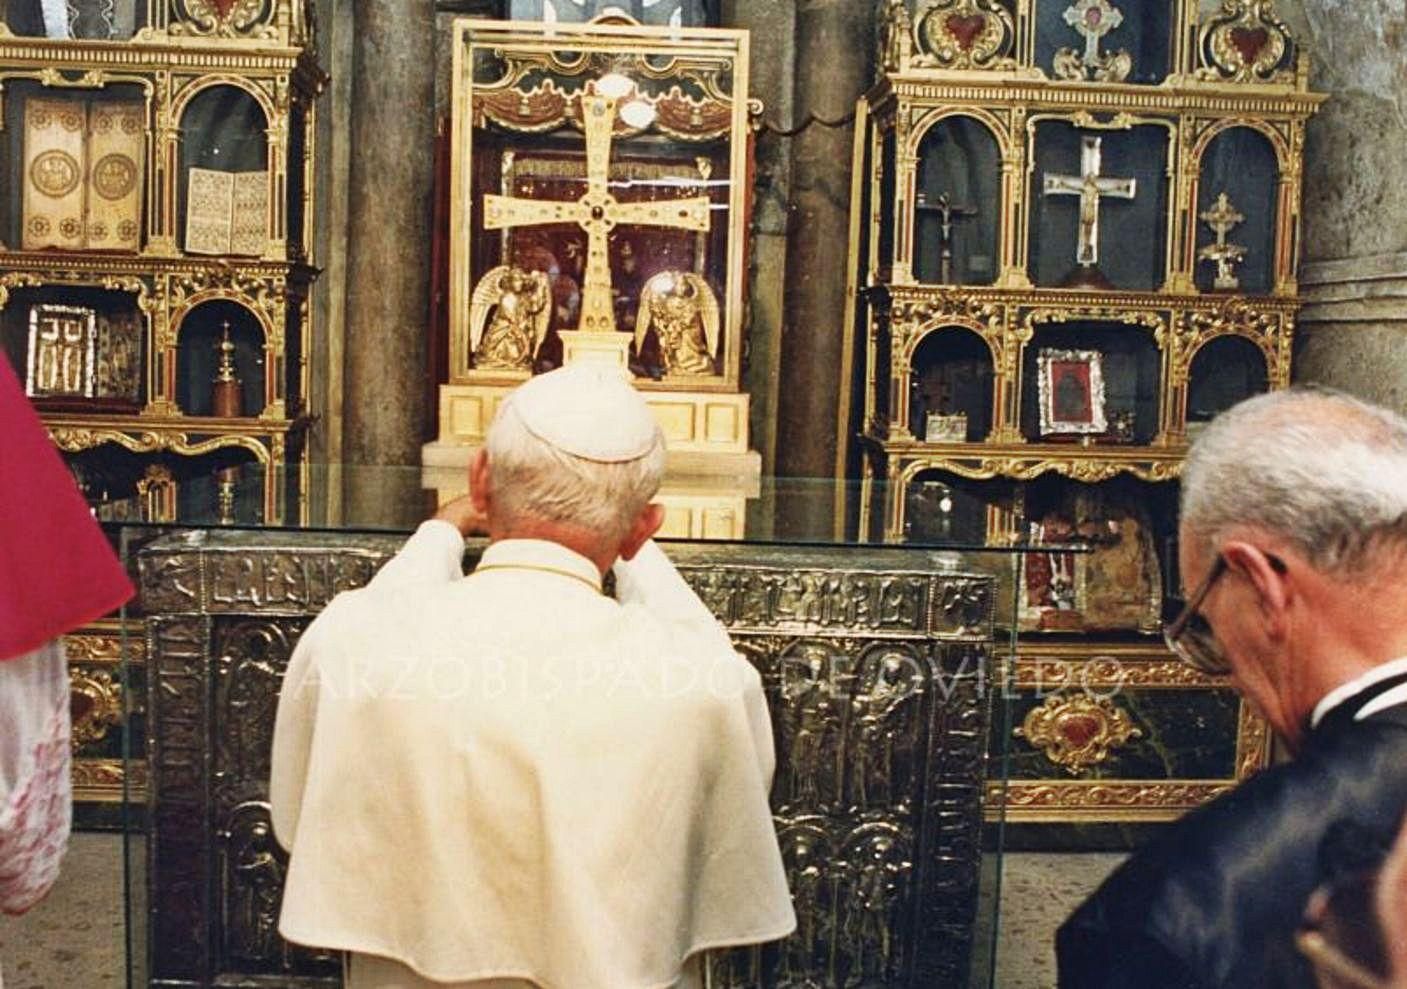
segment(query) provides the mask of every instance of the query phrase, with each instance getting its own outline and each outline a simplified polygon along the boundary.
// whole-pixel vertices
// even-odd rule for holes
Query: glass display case
[[[748,94],[749,42],[747,31],[642,24],[624,16],[603,16],[589,23],[537,23],[462,19],[455,22],[449,218],[449,373],[441,388],[439,438],[425,449],[426,465],[440,467],[465,464],[506,391],[532,374],[578,360],[603,360],[629,369],[655,411],[674,455],[689,458],[693,474],[760,473],[749,443],[748,396],[742,389],[753,122],[762,109]]]
[[[844,504],[846,493],[827,480],[767,484],[748,508],[750,535],[742,539],[662,544],[762,675],[772,711],[779,766],[773,793],[778,831],[804,927],[795,938],[763,949],[719,954],[711,963],[713,985],[768,986],[787,972],[831,986],[990,986],[998,947],[1004,780],[1014,726],[1010,678],[1023,549],[965,545],[958,531],[902,546],[866,543],[829,523],[799,532],[794,517],[820,518],[816,504]],[[123,667],[128,909],[132,985],[145,987],[162,979],[200,986],[271,977],[284,986],[336,986],[337,960],[284,946],[274,931],[285,859],[267,833],[267,750],[279,678],[299,633],[335,592],[363,584],[436,503],[434,492],[420,490],[418,468],[305,468],[298,482],[310,500],[300,519],[253,525],[228,507],[255,503],[265,481],[260,470],[238,469],[183,483],[180,503],[155,515],[142,499],[109,502],[97,511],[144,582],[141,597],[129,608]],[[328,496],[333,489],[385,492],[384,510],[351,522]]]

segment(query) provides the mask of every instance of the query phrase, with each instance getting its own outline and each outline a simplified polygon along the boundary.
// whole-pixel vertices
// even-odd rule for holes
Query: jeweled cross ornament
[[[1054,174],[1046,174],[1044,181],[1044,195],[1049,196],[1079,196],[1080,202],[1077,267],[1067,284],[1105,286],[1108,280],[1098,271],[1099,249],[1099,216],[1101,199],[1106,198],[1133,200],[1136,193],[1136,179],[1105,177],[1101,175],[1102,137],[1085,136],[1082,143],[1081,174],[1077,176]]]
[[[1064,12],[1064,21],[1086,40],[1083,59],[1086,66],[1095,67],[1101,64],[1103,59],[1100,49],[1101,42],[1105,35],[1116,29],[1123,21],[1123,14],[1107,0],[1079,0]]]
[[[1217,237],[1215,243],[1203,247],[1198,253],[1198,260],[1212,260],[1217,266],[1217,274],[1214,283],[1214,291],[1234,291],[1240,288],[1239,281],[1233,266],[1243,260],[1247,252],[1245,247],[1227,242],[1227,236],[1233,228],[1244,222],[1245,216],[1235,209],[1226,193],[1222,191],[1211,208],[1199,214],[1199,218],[1210,227]]]
[[[617,331],[608,250],[610,232],[618,225],[652,226],[697,231],[710,230],[710,199],[706,196],[661,201],[620,203],[609,191],[609,165],[618,100],[593,91],[581,95],[586,143],[587,167],[587,192],[577,201],[549,201],[493,195],[484,196],[484,228],[492,230],[560,223],[577,223],[587,235],[588,247],[578,331],[608,335]]]

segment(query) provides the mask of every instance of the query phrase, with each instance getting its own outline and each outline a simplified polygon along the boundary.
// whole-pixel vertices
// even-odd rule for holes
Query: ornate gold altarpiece
[[[878,82],[858,105],[852,238],[855,255],[845,332],[860,384],[839,421],[865,485],[856,514],[870,539],[994,543],[1086,541],[1093,549],[1083,560],[1055,552],[1026,556],[1014,678],[1022,695],[1007,802],[1011,820],[1062,821],[1166,820],[1224,790],[1229,768],[1239,780],[1265,764],[1269,753],[1265,726],[1239,708],[1227,685],[1180,668],[1152,634],[1176,606],[1176,485],[1190,436],[1215,413],[1256,392],[1288,386],[1296,312],[1305,125],[1325,98],[1309,90],[1308,63],[1269,0],[1136,4],[1119,0],[882,0]],[[1191,761],[1169,755],[1197,724],[1217,742]]]
[[[751,192],[751,119],[761,108],[747,98],[749,35],[735,30],[642,27],[618,17],[585,24],[540,24],[462,19],[455,22],[450,217],[450,375],[440,391],[438,440],[423,450],[428,482],[447,497],[463,484],[462,471],[505,395],[526,377],[569,361],[600,360],[627,367],[659,419],[670,448],[671,478],[688,478],[687,491],[666,486],[677,535],[740,534],[745,497],[754,495],[761,461],[749,448],[748,397],[741,389],[748,212]]]
[[[317,62],[312,0],[134,0],[129,24],[111,8],[101,24],[67,7],[74,38],[38,37],[0,12],[0,155],[9,181],[0,201],[0,348],[21,374],[34,367],[31,394],[52,436],[94,501],[138,492],[153,519],[174,518],[183,478],[242,461],[260,465],[264,481],[243,500],[244,520],[278,522],[303,512],[300,472],[280,465],[305,463],[312,324],[316,101],[327,79]],[[120,655],[123,627],[114,617],[67,636],[75,720],[75,795],[80,804],[112,803],[122,798]],[[263,215],[251,217],[252,245],[239,255],[197,254],[185,249],[188,177],[198,166],[256,171],[264,176]],[[44,334],[46,315],[66,308],[95,322],[91,378],[80,388],[51,374],[54,345]],[[231,322],[244,407],[238,416],[217,416],[210,400],[220,328]]]
[[[668,551],[704,601],[730,630],[737,648],[760,670],[771,710],[779,763],[771,802],[800,923],[796,935],[775,945],[711,956],[709,985],[726,989],[887,986],[967,988],[975,937],[988,726],[996,695],[989,681],[996,581],[951,567],[951,558],[900,548],[673,545]],[[399,538],[369,535],[213,531],[181,533],[151,544],[141,554],[142,602],[147,614],[148,726],[147,930],[150,986],[195,988],[222,986],[332,987],[340,983],[340,959],[293,947],[277,937],[277,920],[287,860],[271,835],[267,798],[271,736],[282,675],[300,633],[336,593],[365,584],[400,544]]]

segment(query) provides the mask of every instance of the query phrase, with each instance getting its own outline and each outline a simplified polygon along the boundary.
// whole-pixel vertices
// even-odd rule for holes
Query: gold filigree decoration
[[[1088,660],[1074,659],[1018,659],[1015,671],[1016,686],[1049,689],[1070,687],[1102,690],[1128,687],[1223,687],[1227,685],[1225,678],[1210,677],[1177,660],[1156,661],[1130,660],[1095,656]]]
[[[1119,782],[1052,782],[1030,783],[1013,780],[1010,784],[992,783],[988,785],[987,802],[989,807],[1001,807],[1004,801],[1007,811],[1020,810],[1043,812],[1045,816],[1075,811],[1091,815],[1115,814],[1130,817],[1140,816],[1161,817],[1170,812],[1180,812],[1198,806],[1231,790],[1234,782],[1187,782],[1151,783],[1139,781]]]
[[[1212,310],[1195,311],[1176,323],[1173,342],[1172,369],[1175,382],[1185,382],[1190,372],[1190,366],[1197,352],[1211,340],[1221,336],[1240,336],[1254,343],[1265,355],[1270,380],[1276,380],[1282,348],[1288,346],[1289,334],[1281,332],[1283,317],[1278,313],[1260,309],[1242,298],[1228,298]]]
[[[123,714],[121,684],[106,670],[77,667],[69,669],[70,693],[72,746],[75,752],[86,746],[102,741],[112,729],[121,723]]]
[[[1236,780],[1245,780],[1269,766],[1271,754],[1271,739],[1268,723],[1243,701],[1241,705],[1237,745]]]
[[[248,37],[271,40],[277,38],[278,34],[271,24],[279,5],[287,4],[288,0],[175,0],[173,12],[174,17],[169,29],[171,34],[204,37]]]
[[[889,0],[882,14],[878,36],[879,40],[878,63],[884,72],[897,72],[905,69],[913,53],[912,22],[906,0]]]
[[[49,430],[52,440],[62,451],[72,453],[90,449],[108,443],[114,443],[134,453],[149,453],[167,451],[186,456],[198,456],[223,448],[239,447],[252,451],[262,465],[270,462],[270,452],[259,440],[249,436],[227,435],[191,443],[184,432],[164,432],[142,431],[134,434],[117,429],[101,429],[54,427]]]
[[[1004,309],[999,304],[972,296],[941,291],[921,299],[896,301],[891,310],[891,332],[895,352],[907,355],[929,331],[946,326],[960,326],[980,334],[993,349],[995,358],[999,360],[1003,347]]]
[[[1095,698],[1082,692],[1063,695],[1052,695],[1040,706],[1029,712],[1015,734],[1041,750],[1049,760],[1073,775],[1106,761],[1113,751],[1142,734],[1125,712],[1107,700]]]
[[[1018,338],[1024,343],[1028,343],[1034,338],[1036,325],[1044,323],[1067,323],[1079,321],[1095,321],[1110,322],[1147,327],[1152,330],[1155,342],[1161,347],[1166,343],[1168,320],[1164,314],[1151,310],[1137,310],[1106,306],[1088,306],[1083,307],[1034,308],[1027,312],[1018,331]]]
[[[1294,75],[1286,63],[1292,47],[1290,30],[1276,14],[1273,0],[1224,0],[1220,11],[1203,25],[1199,39],[1200,56],[1203,66],[1197,73],[1198,78],[1211,81],[1250,82],[1276,82]]]
[[[933,0],[919,14],[914,27],[914,40],[919,54],[913,59],[914,66],[953,69],[988,68],[1008,68],[1015,64],[1009,56],[1015,35],[1014,24],[1010,12],[994,0]]]
[[[145,764],[140,761],[132,761],[126,764],[120,759],[93,759],[77,758],[72,762],[71,777],[75,802],[116,802],[122,799],[125,779],[129,799],[138,805],[145,801],[147,777]]]

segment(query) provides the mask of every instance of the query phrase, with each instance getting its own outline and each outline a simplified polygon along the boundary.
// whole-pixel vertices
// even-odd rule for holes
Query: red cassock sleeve
[[[111,612],[133,596],[133,587],[5,358],[0,357],[0,661],[22,655],[74,628]]]

